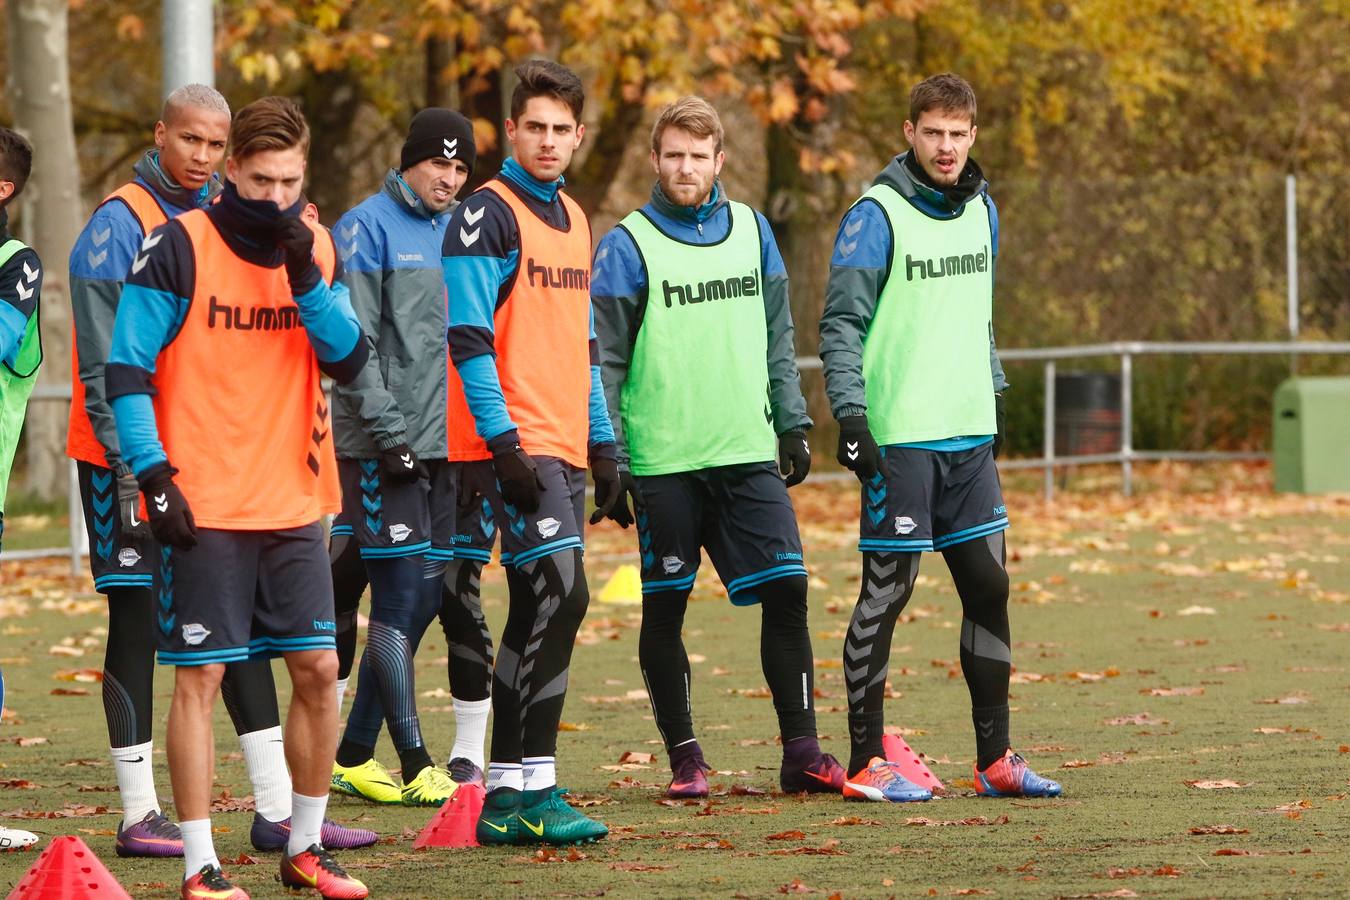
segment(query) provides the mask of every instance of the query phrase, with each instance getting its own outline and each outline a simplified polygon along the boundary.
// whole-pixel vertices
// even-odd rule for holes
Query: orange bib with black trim
[[[107,467],[106,450],[94,434],[85,406],[85,387],[79,376],[79,361],[76,341],[71,341],[72,371],[72,398],[69,412],[67,445],[66,452],[68,457],[100,467]],[[100,203],[100,207],[116,199],[125,203],[138,221],[144,236],[167,220],[166,215],[149,190],[137,182],[129,182],[110,194]]]
[[[496,362],[507,411],[518,428],[523,449],[529,454],[557,457],[580,469],[586,467],[589,432],[590,358],[590,297],[589,293],[591,238],[588,220],[579,205],[563,192],[558,194],[567,212],[570,228],[563,232],[542,221],[508,186],[493,178],[483,186],[498,195],[514,212],[520,237],[519,268],[510,296],[497,310],[493,321]],[[447,424],[450,460],[488,459],[492,455],[477,432],[457,377],[451,381]]]
[[[175,479],[187,499],[198,526],[228,530],[276,530],[306,525],[341,507],[327,400],[321,386],[318,363],[290,290],[284,265],[271,270],[236,257],[205,212],[195,209],[177,217],[192,243],[196,278],[188,312],[177,335],[159,356],[153,381],[158,391],[154,403],[159,434],[170,462],[180,470]],[[307,222],[315,234],[315,259],[326,283],[332,283],[336,254],[332,238],[322,226]]]

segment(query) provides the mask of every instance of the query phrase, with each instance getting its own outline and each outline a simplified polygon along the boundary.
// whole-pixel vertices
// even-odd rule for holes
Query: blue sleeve
[[[589,416],[589,432],[588,441],[590,445],[615,443],[616,437],[610,418],[603,385],[595,327],[594,309],[590,307],[588,327],[591,381],[588,406]]]
[[[302,322],[320,363],[335,363],[350,356],[361,338],[361,328],[351,304],[347,286],[337,280],[331,287],[321,279],[311,290],[295,298]]]
[[[125,462],[138,476],[151,466],[168,461],[158,435],[152,397],[145,393],[134,393],[115,397],[110,404],[115,418],[122,457]]]
[[[467,404],[475,420],[477,433],[485,441],[517,429],[507,411],[494,356],[482,354],[455,364],[463,383]]]
[[[44,274],[40,259],[32,248],[22,248],[0,267],[0,360],[11,362],[26,333],[28,321],[37,310]]]
[[[609,297],[636,298],[642,296],[647,286],[646,270],[635,244],[626,228],[616,226],[602,237],[593,259],[590,285],[592,297]]]
[[[893,240],[889,223],[879,204],[870,200],[865,200],[854,205],[843,219],[837,232],[830,266],[868,269],[885,269],[889,267]]]
[[[16,308],[6,303],[0,303],[0,360],[9,360],[17,350],[26,332],[27,324],[27,318]]]
[[[992,198],[986,194],[985,197],[989,217],[992,240],[991,254],[997,257],[999,250],[1000,222],[997,208]]]
[[[136,221],[126,204],[119,200],[114,200],[101,205],[77,238],[70,257],[70,273],[72,277],[98,281],[123,282],[126,277],[144,237],[140,224]]]
[[[786,268],[771,227],[762,213],[755,212],[761,240],[762,254],[761,262],[763,275],[766,279],[774,277],[786,275]]]
[[[369,272],[381,272],[384,267],[384,255],[385,245],[382,234],[368,216],[363,213],[363,205],[351,209],[341,217],[331,233],[336,244],[343,267],[348,273]]]

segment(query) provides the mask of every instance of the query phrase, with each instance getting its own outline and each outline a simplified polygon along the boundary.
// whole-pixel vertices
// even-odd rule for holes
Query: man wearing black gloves
[[[343,383],[357,376],[369,350],[337,274],[336,250],[327,232],[300,219],[309,129],[293,102],[270,96],[241,109],[231,127],[222,201],[207,210],[192,210],[151,231],[131,265],[116,316],[105,379],[124,459],[139,480],[160,554],[155,611],[160,663],[177,666],[167,740],[170,771],[187,864],[182,896],[237,900],[247,896],[227,880],[214,851],[209,814],[213,777],[212,710],[225,663],[283,655],[293,683],[284,744],[293,784],[291,833],[280,866],[283,885],[316,889],[325,896],[365,897],[366,888],[343,872],[321,841],[336,729],[333,593],[320,518],[339,509],[336,465],[320,371]]]
[[[774,699],[783,746],[780,786],[790,792],[841,790],[844,772],[837,761],[818,747],[813,699],[813,657],[807,623],[807,577],[795,515],[786,488],[800,483],[809,471],[810,457],[804,433],[810,426],[795,364],[787,273],[766,219],[750,207],[728,199],[718,178],[724,159],[722,125],[715,109],[699,97],[685,97],[664,110],[653,129],[651,159],[658,179],[649,204],[632,213],[602,239],[594,257],[592,290],[603,380],[624,470],[625,493],[634,499],[642,566],[643,614],[639,660],[674,776],[667,793],[672,797],[707,797],[706,764],[692,725],[689,663],[680,632],[704,546],[735,605],[761,605],[761,662]],[[609,516],[625,528],[631,520],[623,494]]]
[[[893,628],[915,585],[921,551],[941,551],[950,570],[963,606],[960,662],[970,694],[976,735],[975,784],[983,796],[1054,796],[1061,786],[1035,774],[1009,746],[1008,693],[1011,657],[1004,538],[1008,519],[994,462],[1003,430],[1001,392],[1007,385],[994,345],[992,319],[994,268],[998,250],[998,217],[981,170],[968,155],[976,136],[974,91],[963,79],[946,73],[915,85],[904,132],[913,149],[893,159],[843,219],[836,237],[820,334],[827,393],[840,429],[837,459],[863,482],[860,541],[864,564],[861,591],[844,647],[843,664],[848,693],[851,755],[844,795],[854,799],[898,802],[930,799],[931,792],[905,779],[882,752],[884,692]]]

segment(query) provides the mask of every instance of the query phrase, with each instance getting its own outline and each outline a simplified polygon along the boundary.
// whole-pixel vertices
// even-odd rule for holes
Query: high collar
[[[400,208],[404,209],[412,216],[436,222],[442,222],[458,204],[458,201],[453,201],[448,209],[440,213],[432,213],[418,195],[405,181],[398,170],[391,168],[384,181],[382,189]]]
[[[8,241],[11,236],[8,229],[8,213],[6,208],[0,206],[0,243]]]
[[[281,264],[282,254],[276,244],[276,227],[284,217],[299,217],[306,203],[303,194],[293,206],[282,211],[274,202],[249,200],[240,197],[233,182],[226,181],[220,200],[207,209],[207,213],[233,251],[242,258],[259,265],[275,267]]]
[[[522,189],[542,202],[551,203],[557,198],[558,193],[565,184],[565,178],[561,176],[554,181],[550,182],[541,181],[526,171],[522,165],[512,157],[508,157],[503,163],[501,170],[501,176],[510,180]]]
[[[967,201],[987,189],[987,183],[977,162],[969,156],[954,186],[940,186],[934,183],[917,161],[912,150],[892,160],[878,180],[891,182],[902,195],[912,199],[916,198],[924,204],[941,212],[954,213],[960,211]]]
[[[177,208],[187,210],[206,207],[222,190],[222,185],[218,175],[213,175],[201,189],[194,191],[181,186],[174,182],[160,166],[158,149],[153,148],[146,151],[133,167],[135,174],[139,177],[169,204]]]
[[[681,206],[673,202],[664,194],[659,181],[654,184],[651,195],[651,203],[655,210],[674,221],[681,221],[693,225],[701,225],[727,203],[725,192],[719,179],[714,185],[708,201],[696,207]]]

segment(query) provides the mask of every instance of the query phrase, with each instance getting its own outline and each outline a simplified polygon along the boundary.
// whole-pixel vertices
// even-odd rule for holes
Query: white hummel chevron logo
[[[411,469],[415,466],[411,454],[401,454],[400,457],[404,464],[405,468]]]
[[[485,211],[485,207],[481,207],[477,210],[466,209],[464,216],[466,222],[470,225],[474,225],[479,221],[480,221]]]
[[[457,154],[457,138],[451,140],[443,138],[444,151],[443,152],[446,159],[454,159]]]
[[[132,274],[139,273],[145,266],[148,262],[148,255],[139,254],[133,262],[131,269]]]
[[[110,225],[101,232],[94,232],[90,235],[95,246],[102,246],[109,238],[111,234]]]
[[[845,226],[844,233],[846,237],[854,237],[861,229],[863,224],[861,220],[857,220]]]
[[[87,251],[87,260],[91,268],[98,268],[107,258],[109,252],[105,249],[97,254],[92,250]]]
[[[163,235],[159,232],[146,236],[141,247],[141,251],[133,263],[131,269],[132,274],[139,273],[145,266],[148,262],[148,251],[158,244],[162,239]]]
[[[22,265],[23,270],[26,282],[31,284],[35,281],[39,274],[39,271],[30,267],[27,261],[25,260]]]
[[[480,237],[481,228],[476,228],[471,232],[467,232],[462,226],[459,233],[463,246],[467,248],[473,245]]]
[[[154,496],[153,501],[157,510],[162,513],[166,512],[168,508],[167,496],[165,493]]]
[[[340,234],[344,240],[353,240],[359,228],[359,222],[354,222],[348,227],[339,229]]]
[[[858,451],[859,445],[857,442],[846,442],[846,455],[851,460],[857,460],[860,455]]]
[[[857,248],[859,243],[858,239],[851,242],[841,242],[839,246],[841,255],[846,257],[851,255]]]
[[[30,287],[26,287],[24,283],[20,282],[16,282],[16,291],[20,300],[25,301],[30,300],[34,293],[34,289]]]
[[[141,250],[142,252],[150,250],[162,240],[163,234],[161,233],[153,233],[146,236],[141,246]]]

